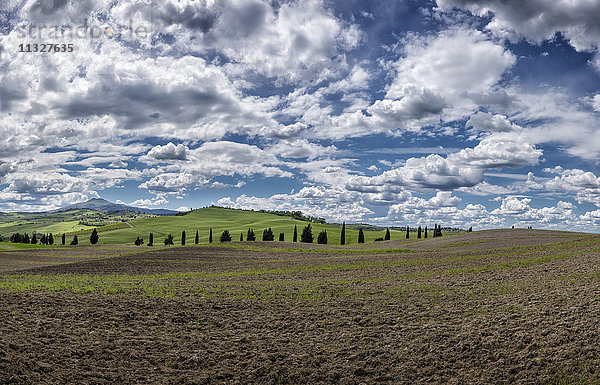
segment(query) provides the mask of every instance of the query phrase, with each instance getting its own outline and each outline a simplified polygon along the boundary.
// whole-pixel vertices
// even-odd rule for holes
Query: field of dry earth
[[[256,242],[163,249],[105,246],[1,251],[0,259],[0,383],[88,384],[137,383],[182,384],[234,383],[447,384],[600,384],[600,235],[511,229],[477,232],[426,240],[394,241],[342,247],[273,242]]]

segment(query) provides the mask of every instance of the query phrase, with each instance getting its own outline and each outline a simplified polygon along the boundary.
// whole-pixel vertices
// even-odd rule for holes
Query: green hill
[[[154,234],[155,245],[162,245],[165,238],[169,233],[174,236],[175,245],[180,245],[182,230],[186,231],[187,245],[194,244],[195,232],[199,231],[200,243],[208,242],[209,229],[213,228],[213,242],[218,242],[221,233],[225,230],[229,230],[232,236],[233,241],[239,241],[240,233],[244,234],[245,241],[248,228],[253,228],[257,240],[261,240],[263,230],[271,227],[275,235],[275,240],[279,240],[279,233],[284,232],[286,241],[292,241],[294,225],[298,228],[298,240],[303,228],[309,223],[268,213],[212,207],[191,211],[184,215],[154,217],[140,219],[128,222],[131,227],[101,232],[99,244],[132,244],[139,235],[147,243],[150,231]],[[341,228],[333,225],[311,223],[315,244],[318,233],[322,230],[327,230],[329,244],[339,245]],[[383,230],[374,232],[365,232],[366,242],[371,242],[375,239],[385,236]],[[346,229],[348,243],[357,243],[358,230]],[[391,231],[392,239],[403,239],[406,233],[397,231]],[[79,235],[80,243],[85,244],[90,243],[87,234]]]

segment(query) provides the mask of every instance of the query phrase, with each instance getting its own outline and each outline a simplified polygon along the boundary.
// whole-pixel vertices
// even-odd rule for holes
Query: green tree
[[[391,235],[389,229],[390,228],[386,228],[386,232],[384,238],[384,240],[391,240]]]
[[[421,239],[422,235],[422,230],[420,225],[418,226],[417,237],[419,239]]]
[[[38,240],[35,232],[33,232],[31,239],[31,244],[37,244],[37,242]]]
[[[240,233],[240,242],[243,242],[244,241],[243,234],[244,233]]]
[[[70,243],[71,246],[78,245],[78,238],[76,234],[73,239]]]
[[[184,246],[185,246],[186,242],[186,234],[185,229],[183,232],[182,230],[181,241],[181,245]]]
[[[285,237],[284,233],[280,233],[279,236],[279,240],[280,242],[284,242]]]
[[[197,229],[195,236],[195,243],[196,245],[199,244],[199,233]]]
[[[253,230],[249,228],[247,234],[247,238],[246,236],[247,241],[255,241],[256,239],[256,238],[255,234]]]
[[[153,233],[150,233],[149,236],[149,241],[147,245],[148,246],[153,246]]]
[[[424,238],[428,238],[428,228],[426,225],[424,233]]]
[[[407,225],[406,230],[406,239],[409,239],[410,237],[409,225],[408,227]]]
[[[143,243],[143,239],[142,239],[138,236],[136,240],[135,239],[134,243],[136,246],[141,246]]]
[[[312,228],[310,224],[306,225],[303,230],[300,238],[300,242],[307,243],[313,243],[313,239]]]
[[[212,232],[213,234],[212,229],[213,228],[210,228],[209,235],[209,243],[212,243],[213,239]]]
[[[293,240],[293,242],[297,242],[297,226],[295,225],[294,224]]]
[[[63,232],[62,237],[61,244],[64,246],[66,243],[66,234],[64,233]]]
[[[96,228],[94,228],[90,236],[90,243],[93,245],[97,244],[97,243],[99,239],[98,233]]]
[[[341,238],[340,243],[341,245],[345,245],[346,238],[345,233],[345,222],[344,220],[342,227],[341,234]],[[321,235],[322,231],[319,235],[320,237]],[[326,239],[326,234],[325,237]],[[318,239],[317,240],[318,242]]]
[[[174,240],[172,234],[170,234],[165,238],[164,242],[165,246],[169,246],[174,245]]]
[[[274,241],[274,234],[271,228],[270,228],[263,230],[263,235],[262,240],[265,241]]]
[[[224,230],[220,237],[220,242],[229,242],[233,239],[232,238],[228,230]]]
[[[327,244],[328,239],[327,238],[327,234],[326,230],[322,230],[318,235],[317,239],[317,243],[320,244]]]
[[[54,244],[54,240],[53,235],[51,232],[48,236],[48,243],[49,245],[53,245]]]
[[[365,243],[364,233],[362,228],[359,228],[358,239],[358,243]]]
[[[45,245],[47,245],[48,241],[47,243],[47,238],[45,234],[42,234],[40,238],[40,244]]]
[[[469,227],[468,232],[472,232],[473,231],[472,227],[473,226]]]

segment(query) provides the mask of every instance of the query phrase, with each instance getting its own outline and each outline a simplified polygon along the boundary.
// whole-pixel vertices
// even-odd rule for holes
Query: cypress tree
[[[42,234],[40,238],[40,244],[45,245],[47,245],[47,238],[45,234]]]
[[[210,228],[209,235],[209,243],[212,243],[213,239],[212,234],[212,228]]]
[[[247,234],[247,241],[255,241],[256,239],[256,238],[255,234],[253,230],[249,228]]]
[[[384,240],[389,240],[391,239],[391,235],[389,229],[390,228],[386,228],[386,232],[384,238]]]
[[[425,227],[424,238],[428,238],[428,228],[427,226]]]
[[[421,226],[418,226],[417,237],[419,239],[421,239],[422,231]]]
[[[294,228],[293,237],[293,242],[297,242],[297,227],[295,224]]]
[[[220,242],[230,242],[232,239],[230,234],[228,230],[224,230],[220,237]]]
[[[274,241],[274,234],[271,228],[270,228],[263,230],[263,235],[262,240],[265,241]]]
[[[52,233],[50,233],[48,237],[48,243],[49,245],[53,245],[54,243],[54,239]]]
[[[341,245],[345,245],[346,238],[345,233],[345,222],[343,222],[341,233]],[[319,235],[319,237],[320,237],[323,232],[322,231]],[[325,239],[325,241],[327,237],[325,232]]]
[[[78,238],[76,234],[70,244],[71,246],[76,245],[78,245]]]
[[[280,233],[279,236],[279,240],[280,242],[284,242],[285,237],[284,234],[285,233]]]
[[[98,240],[99,240],[98,233],[96,228],[94,228],[90,236],[90,243],[93,245],[97,244]]]
[[[327,244],[328,238],[327,240],[327,235],[326,230],[322,230],[319,234],[317,238],[317,243],[320,244]]]
[[[35,231],[32,235],[31,240],[31,244],[37,244],[37,240],[38,242],[37,237]]]
[[[196,245],[199,244],[199,233],[197,229],[195,236],[195,243]]]
[[[184,246],[185,246],[186,242],[186,234],[185,229],[183,232],[182,230],[181,241],[181,245]]]
[[[63,246],[66,244],[66,234],[64,233],[62,234],[62,238],[61,242]]]
[[[153,233],[150,233],[149,236],[149,241],[147,245],[148,246],[153,246]]]
[[[300,238],[300,242],[305,243],[313,243],[313,237],[312,230],[310,222],[303,230]]]
[[[243,237],[243,233],[240,233],[240,242],[243,242],[244,241]]]
[[[407,230],[406,233],[406,239],[409,239],[410,237],[409,226],[407,226],[406,229]]]
[[[469,227],[468,232],[472,232],[473,231],[472,227],[473,226]]]
[[[364,234],[363,229],[361,228],[359,228],[358,239],[358,243],[365,243]]]
[[[173,245],[174,243],[172,234],[169,234],[165,240],[164,239],[164,244],[167,246]]]

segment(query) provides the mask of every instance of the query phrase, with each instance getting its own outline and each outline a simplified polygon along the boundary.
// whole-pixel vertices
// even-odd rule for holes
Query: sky
[[[357,222],[384,225],[413,226],[439,224],[464,228],[526,227],[600,232],[600,1],[588,0],[389,0],[287,1],[265,0],[0,0],[0,211],[45,211],[97,197],[141,207],[185,210],[213,204],[244,209],[296,210],[334,222]]]

